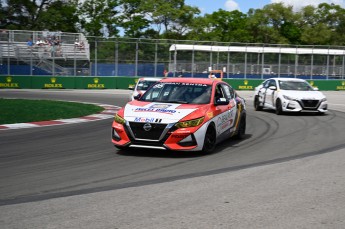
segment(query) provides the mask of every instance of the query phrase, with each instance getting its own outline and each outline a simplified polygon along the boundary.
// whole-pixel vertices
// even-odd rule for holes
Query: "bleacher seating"
[[[89,61],[90,59],[90,54],[89,43],[83,34],[64,34],[60,35],[61,45],[53,47],[49,45],[37,46],[39,45],[28,46],[26,41],[27,37],[39,37],[40,34],[44,34],[44,31],[40,32],[34,31],[26,31],[25,35],[19,36],[20,35],[11,36],[16,38],[8,37],[8,41],[2,38],[0,41],[0,59],[7,59],[19,61],[31,66],[34,66],[48,72],[57,74],[58,75],[65,75],[70,74],[70,70],[58,64],[58,61],[65,61],[65,62],[78,60]],[[76,47],[74,43],[76,37],[83,42],[84,46],[83,48]]]

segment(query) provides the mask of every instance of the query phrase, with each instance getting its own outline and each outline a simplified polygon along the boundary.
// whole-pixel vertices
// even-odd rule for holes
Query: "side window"
[[[224,84],[221,84],[221,85],[223,89],[224,94],[226,99],[231,100],[233,97],[234,99],[234,92],[232,88],[228,85]]]
[[[223,95],[222,88],[220,84],[219,83],[216,87],[215,94],[215,98],[216,100],[220,98],[224,98],[226,96]]]
[[[264,82],[263,85],[264,88],[268,88],[269,86],[270,80],[268,80]]]
[[[272,86],[276,86],[276,84],[275,80],[270,80],[268,87],[269,85],[269,87]]]

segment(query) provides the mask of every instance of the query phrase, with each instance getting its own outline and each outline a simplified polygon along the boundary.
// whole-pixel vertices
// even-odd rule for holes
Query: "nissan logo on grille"
[[[149,131],[153,128],[152,127],[150,123],[145,123],[147,124],[144,124],[143,128],[145,131]]]

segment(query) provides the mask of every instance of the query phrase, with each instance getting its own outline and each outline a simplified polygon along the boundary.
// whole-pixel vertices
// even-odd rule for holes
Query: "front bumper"
[[[284,100],[282,103],[282,110],[285,112],[317,112],[324,113],[328,111],[328,106],[327,101],[315,100]]]
[[[142,126],[146,123],[130,123],[128,122],[124,125],[113,122],[112,127],[112,143],[117,146],[124,147],[142,148],[155,149],[165,150],[184,151],[198,151],[202,150],[204,139],[205,125],[198,127],[184,128],[178,129],[172,124],[161,124],[157,125],[152,131],[146,132],[142,130]]]

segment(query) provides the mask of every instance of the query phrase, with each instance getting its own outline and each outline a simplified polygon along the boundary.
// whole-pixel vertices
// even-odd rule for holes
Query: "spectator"
[[[75,47],[75,49],[79,47],[80,45],[80,43],[78,39],[75,39],[74,45]]]
[[[29,38],[27,42],[28,47],[32,47],[34,44],[32,40],[32,38]]]
[[[40,37],[39,36],[36,42],[36,45],[39,46],[43,46],[45,44],[43,40],[42,41]]]

